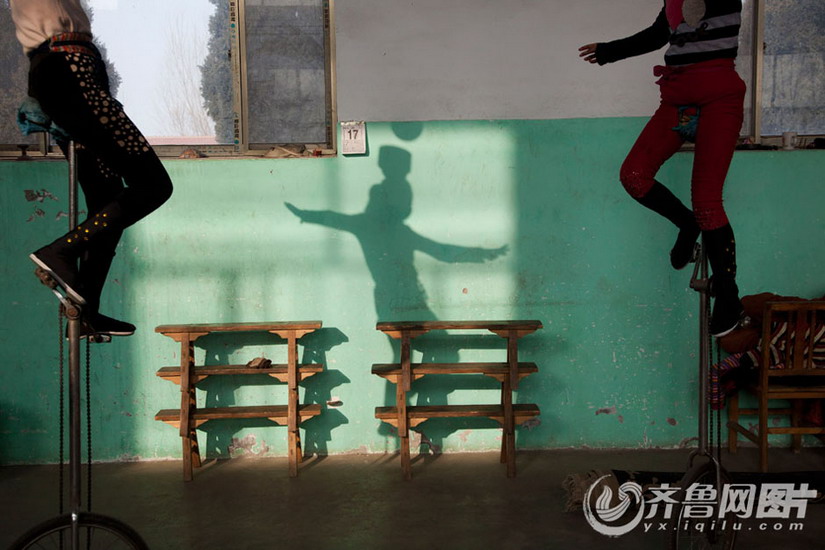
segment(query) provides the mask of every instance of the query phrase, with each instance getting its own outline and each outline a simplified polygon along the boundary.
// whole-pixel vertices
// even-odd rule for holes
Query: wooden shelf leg
[[[290,477],[297,477],[300,447],[300,438],[298,424],[298,403],[299,399],[298,384],[297,353],[297,340],[295,332],[291,332],[288,337],[288,431],[289,473]]]
[[[403,479],[410,480],[412,476],[411,471],[411,463],[409,433],[409,422],[406,401],[406,392],[403,386],[403,381],[401,379],[396,385],[396,403],[398,414],[397,426],[400,440],[400,455]]]
[[[193,477],[193,467],[201,467],[196,430],[192,420],[193,415],[196,409],[196,400],[195,387],[193,382],[194,344],[188,334],[181,337],[181,392],[180,435],[182,439],[183,469],[184,481],[191,481]]]
[[[504,411],[503,442],[505,449],[504,454],[506,458],[507,470],[507,477],[511,478],[516,476],[515,453],[514,416],[512,402],[512,391],[510,385],[510,377],[505,377],[503,384],[503,389],[502,396],[504,401],[503,405]]]
[[[409,436],[402,436],[400,439],[401,448],[400,449],[402,470],[403,479],[407,480],[412,479],[411,466],[410,445]]]
[[[518,335],[515,331],[511,331],[508,333],[507,344],[507,359],[509,368],[510,384],[511,390],[517,390],[519,385],[518,370]]]
[[[408,332],[403,332],[401,339],[400,361],[401,363],[401,379],[398,384],[403,387],[404,392],[410,391],[412,378],[411,369],[411,338]]]
[[[768,427],[768,400],[766,391],[762,390],[759,399],[758,437],[759,457],[759,471],[766,474],[768,470],[768,435],[767,431]]]
[[[792,407],[791,423],[792,427],[799,427],[801,424],[803,409],[803,400],[799,399],[795,399],[791,401]],[[802,434],[792,434],[792,448],[793,452],[797,453],[801,452],[802,446]]]
[[[182,445],[183,471],[183,477],[184,481],[192,481],[193,477],[192,456],[192,449],[191,440],[187,437],[181,437]]]
[[[507,445],[506,430],[503,425],[502,428],[501,449],[500,456],[500,464],[507,464]],[[501,401],[502,409],[505,405],[505,384],[502,380]]]
[[[288,434],[289,458],[289,477],[297,477],[298,473],[297,465],[298,461],[297,454],[298,445],[297,440],[296,433],[290,430]]]

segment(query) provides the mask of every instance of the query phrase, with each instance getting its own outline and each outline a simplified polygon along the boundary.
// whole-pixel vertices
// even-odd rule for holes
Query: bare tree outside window
[[[232,78],[232,70],[230,53],[229,20],[229,5],[227,0],[208,0],[214,7],[214,11],[209,20],[209,29],[208,52],[200,68],[201,72],[201,89],[208,114],[215,124],[215,136],[218,143],[233,143],[234,123]]]
[[[207,36],[200,34],[186,19],[170,18],[169,24],[163,31],[164,51],[160,71],[169,77],[166,81],[168,85],[155,89],[155,110],[157,127],[161,135],[179,137],[182,143],[187,143],[187,137],[193,137],[199,140],[207,139],[214,143],[215,125],[207,113],[201,89],[200,66],[207,50]]]

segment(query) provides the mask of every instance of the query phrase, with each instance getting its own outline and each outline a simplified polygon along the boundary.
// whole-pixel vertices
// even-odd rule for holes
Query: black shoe
[[[699,236],[701,232],[700,228],[694,223],[689,227],[681,227],[676,241],[670,253],[670,260],[673,268],[679,270],[684,268],[693,259],[694,249]]]
[[[63,289],[69,299],[78,304],[82,305],[87,302],[79,292],[78,275],[78,271],[76,261],[65,257],[53,251],[51,246],[47,246],[36,251],[28,257],[52,278],[55,283]]]
[[[129,336],[135,333],[136,327],[130,323],[111,318],[95,312],[91,317],[91,321],[85,318],[81,319],[79,334],[80,340],[90,337],[92,341],[102,341],[106,342],[110,341],[111,336]],[[66,332],[65,336],[68,340],[68,327],[66,327]]]
[[[710,326],[711,335],[718,338],[727,334],[734,330],[738,325],[743,313],[743,308],[739,298],[738,287],[735,280],[736,276],[736,249],[734,235],[731,226],[727,224],[719,228],[703,232],[703,244],[706,248],[707,257],[713,272],[710,284],[710,292],[715,297]]]
[[[88,327],[91,334],[115,336],[129,336],[135,333],[136,328],[133,324],[106,316],[99,313],[91,314],[89,319],[83,322],[83,326]],[[83,333],[83,329],[81,329],[81,334]]]
[[[737,328],[739,325],[744,313],[744,309],[738,297],[734,284],[733,289],[711,289],[716,295],[713,306],[709,330],[712,337],[719,338],[725,336]]]

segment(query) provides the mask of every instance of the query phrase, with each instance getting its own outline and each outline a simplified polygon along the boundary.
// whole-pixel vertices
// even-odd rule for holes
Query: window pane
[[[93,31],[96,41],[105,48],[121,80],[117,96],[124,105],[127,113],[153,145],[166,144],[208,145],[232,143],[231,74],[229,67],[229,37],[226,27],[228,9],[226,0],[145,0],[135,1],[113,0],[87,0],[91,9]],[[215,83],[223,78],[226,85]]]
[[[766,135],[778,135],[786,131],[793,131],[803,134],[825,134],[825,3],[821,0],[770,0],[766,3],[765,26],[765,51],[763,75],[763,86],[762,133]]]
[[[25,137],[18,128],[16,123],[17,111],[26,96],[29,61],[15,35],[15,29],[7,2],[0,0],[0,73],[2,77],[0,81],[0,143],[11,144],[36,143],[36,136]]]
[[[327,119],[324,8],[324,0],[246,0],[245,7],[248,114],[248,139],[251,144],[287,143],[327,143]]]

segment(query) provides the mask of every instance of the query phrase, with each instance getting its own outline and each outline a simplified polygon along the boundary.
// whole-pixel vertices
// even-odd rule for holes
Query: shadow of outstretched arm
[[[284,202],[286,207],[303,222],[317,224],[336,229],[348,231],[353,231],[355,224],[356,216],[344,214],[328,210],[315,211],[311,210],[304,210],[297,207],[290,203]]]
[[[415,233],[415,249],[425,253],[440,261],[452,263],[482,263],[493,260],[508,253],[509,249],[508,244],[498,248],[466,247],[462,246],[439,243]]]

